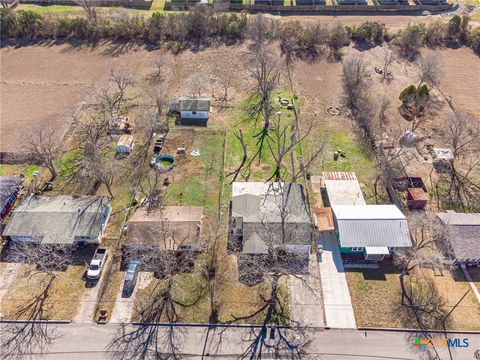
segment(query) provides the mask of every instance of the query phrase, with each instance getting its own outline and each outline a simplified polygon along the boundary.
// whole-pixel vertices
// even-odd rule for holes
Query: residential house
[[[184,97],[179,99],[178,106],[178,111],[180,115],[179,123],[182,125],[206,126],[209,118],[210,106],[210,98],[196,98]]]
[[[303,187],[299,184],[270,183],[258,182],[234,182],[232,186],[231,220],[231,232],[241,245],[243,253],[250,254],[266,254],[270,249],[282,247],[290,253],[309,253],[314,229],[308,213]]]
[[[203,207],[199,206],[165,206],[150,212],[148,212],[146,207],[141,207],[137,209],[128,222],[128,232],[125,247],[134,247],[141,245],[158,247],[160,251],[169,250],[177,250],[180,248],[194,250],[199,247],[201,236],[203,213]]]
[[[474,265],[480,265],[480,213],[465,213],[448,212],[437,214],[437,220],[444,226],[445,232],[444,237],[445,242],[443,249],[447,256],[451,257],[457,264]]]
[[[0,176],[0,222],[4,220],[9,214],[17,198],[19,192],[22,186],[23,180],[23,176]]]
[[[32,242],[46,244],[73,244],[78,243],[97,244],[101,242],[101,238],[104,232],[111,210],[108,197],[100,196],[67,196],[61,195],[52,197],[31,195],[23,200],[19,206],[14,210],[2,236],[9,238],[13,241]]]
[[[404,248],[408,248],[412,246],[409,230],[406,218],[402,212],[394,205],[333,205],[332,207],[336,229],[336,234],[340,249],[340,251],[346,259],[350,258],[355,259],[363,258],[365,260],[378,261],[400,249]]]

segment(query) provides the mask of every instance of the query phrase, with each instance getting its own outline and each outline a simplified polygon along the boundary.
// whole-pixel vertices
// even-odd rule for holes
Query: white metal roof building
[[[404,248],[411,247],[411,240],[407,220],[403,213],[394,205],[336,205],[332,207],[334,214],[339,242],[341,248],[353,248],[359,251],[365,250],[365,254],[380,255],[388,255],[390,252],[389,248]]]

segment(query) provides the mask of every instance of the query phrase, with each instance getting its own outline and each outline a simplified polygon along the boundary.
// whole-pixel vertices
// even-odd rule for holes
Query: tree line
[[[261,16],[248,16],[244,13],[231,13],[219,12],[207,7],[197,7],[188,12],[159,14],[155,12],[149,17],[124,11],[100,12],[86,2],[80,6],[85,10],[80,14],[40,14],[31,10],[16,10],[9,8],[0,8],[1,40],[94,40],[133,41],[160,46],[165,45],[175,52],[179,52],[187,48],[198,48],[223,43],[231,44],[249,39],[258,39],[279,40],[283,50],[301,57],[313,57],[327,53],[333,60],[339,60],[343,56],[341,48],[352,42],[358,45],[376,46],[386,42],[393,42],[400,47],[402,55],[408,58],[414,57],[422,46],[437,47],[453,42],[471,47],[476,53],[480,54],[480,28],[470,27],[468,15],[454,16],[447,22],[440,19],[429,24],[410,24],[404,29],[398,32],[389,31],[385,24],[374,21],[368,21],[358,26],[347,26],[339,25],[328,27],[318,24],[303,24],[298,21],[281,22]]]

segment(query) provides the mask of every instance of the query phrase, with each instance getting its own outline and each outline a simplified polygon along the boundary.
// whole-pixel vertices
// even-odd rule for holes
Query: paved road
[[[356,323],[346,278],[339,248],[334,235],[329,236],[325,234],[320,236],[319,244],[323,245],[323,252],[319,263],[323,293],[325,317],[327,326],[334,328],[356,328]]]
[[[408,334],[399,332],[371,331],[367,332],[355,330],[312,330],[310,337],[312,342],[304,359],[310,359],[314,358],[326,360],[345,360],[352,359],[363,360],[368,359],[374,360],[390,359],[419,359],[421,354],[412,344]],[[67,325],[58,325],[57,330],[58,338],[49,349],[46,358],[56,360],[64,359],[73,360],[79,359],[86,360],[107,358],[105,347],[114,337],[120,329],[119,325],[101,325],[72,323]],[[209,337],[212,341],[207,342],[205,353],[223,359],[237,359],[241,351],[249,344],[244,341],[249,329],[238,328],[224,328],[211,331]],[[184,327],[179,338],[182,342],[180,349],[183,358],[200,359],[204,347],[207,330],[205,327]],[[452,349],[454,360],[474,359],[474,351],[480,348],[480,335],[456,335],[460,337],[468,337],[470,346],[462,349]],[[440,353],[441,359],[449,359],[448,353],[444,348]],[[134,326],[129,326],[126,329],[127,333]],[[223,339],[219,345],[219,338]]]

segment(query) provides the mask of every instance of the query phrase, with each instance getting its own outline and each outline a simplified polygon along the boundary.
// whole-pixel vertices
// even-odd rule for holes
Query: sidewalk
[[[340,253],[335,237],[333,236],[323,236],[319,238],[319,244],[323,246],[322,260],[319,264],[323,294],[326,323],[326,327],[337,328],[356,328],[356,323],[350,296],[348,286]]]

